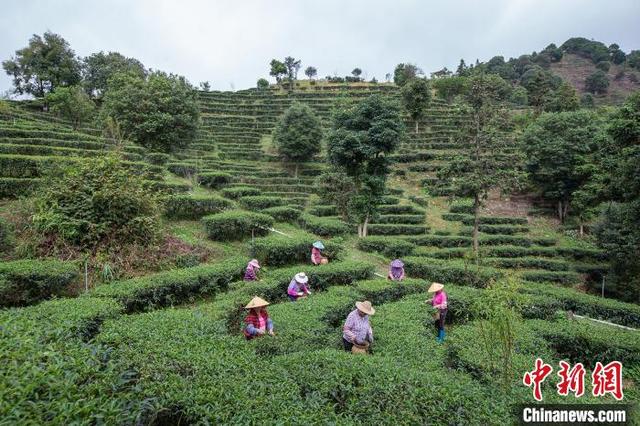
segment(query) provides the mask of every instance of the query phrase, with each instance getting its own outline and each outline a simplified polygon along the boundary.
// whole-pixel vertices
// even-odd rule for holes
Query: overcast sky
[[[509,57],[540,50],[550,43],[560,44],[571,36],[583,36],[607,43],[618,43],[625,52],[640,48],[640,0],[448,0],[432,1],[408,0],[366,1],[324,0],[320,1],[244,0],[56,0],[10,0],[0,3],[0,60],[9,59],[17,49],[26,46],[31,35],[49,30],[62,35],[80,57],[99,51],[115,51],[137,58],[148,67],[184,75],[193,83],[208,80],[214,89],[226,90],[253,87],[258,77],[268,77],[270,59],[289,55],[302,59],[303,69],[310,64],[318,69],[319,76],[348,74],[356,66],[361,68],[368,79],[375,77],[380,80],[400,62],[415,62],[429,73],[445,66],[455,69],[461,57],[468,63],[478,58],[482,61],[497,55]],[[0,92],[11,88],[11,79],[3,71],[0,77]]]

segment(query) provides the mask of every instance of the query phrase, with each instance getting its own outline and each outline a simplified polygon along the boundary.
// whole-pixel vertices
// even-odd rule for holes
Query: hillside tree
[[[186,147],[195,138],[199,123],[199,106],[195,89],[184,77],[157,71],[142,79],[139,75],[127,73],[114,75],[109,81],[109,90],[105,93],[101,114],[103,120],[110,117],[118,122],[124,133],[134,141],[150,149],[169,152]]]
[[[597,70],[585,79],[585,89],[590,92],[594,94],[604,94],[607,92],[609,85],[609,80],[605,72],[601,70]]]
[[[287,68],[283,62],[276,60],[278,59],[273,59],[270,63],[270,71],[269,75],[274,76],[278,84],[279,83],[280,83],[282,79],[287,73]]]
[[[401,90],[403,104],[415,124],[415,133],[417,134],[419,130],[419,120],[424,116],[425,112],[429,105],[431,100],[431,91],[430,86],[427,80],[423,78],[415,78],[406,83]]]
[[[308,66],[305,70],[305,75],[310,79],[312,79],[316,77],[317,75],[317,70],[316,68],[312,66]]]
[[[93,116],[96,107],[94,103],[80,86],[73,86],[69,87],[58,87],[55,92],[46,94],[45,98],[50,107],[51,111],[71,121],[74,130],[77,130],[81,124]]]
[[[199,83],[199,88],[200,90],[205,92],[209,92],[211,88],[210,84],[208,81],[204,81]]]
[[[353,193],[348,206],[348,215],[357,225],[359,237],[367,237],[369,220],[376,214],[386,187],[386,180],[391,162],[389,157],[397,148],[404,134],[404,127],[402,123],[400,106],[392,100],[376,94],[356,103],[343,104],[334,111],[332,127],[328,137],[328,161],[337,171],[341,171],[353,181]]]
[[[434,79],[430,84],[433,86],[438,97],[450,103],[453,101],[456,96],[460,96],[465,94],[468,87],[468,77],[452,76],[447,78]]]
[[[257,84],[256,85],[257,89],[261,90],[265,90],[269,89],[269,82],[265,78],[261,78],[257,80]]]
[[[296,60],[294,57],[288,56],[284,60],[284,64],[286,68],[286,75],[289,82],[292,85],[295,80],[296,82],[298,72],[301,66],[301,60]]]
[[[455,141],[461,146],[460,153],[438,172],[438,177],[451,183],[455,195],[472,198],[474,215],[473,228],[473,250],[477,260],[479,248],[479,233],[480,211],[486,200],[490,191],[496,189],[508,190],[517,187],[522,178],[517,154],[506,153],[505,149],[514,145],[510,135],[514,128],[509,114],[503,104],[511,92],[504,86],[509,84],[499,76],[481,74],[470,78],[468,91],[462,104],[458,105],[454,124],[458,130]]]
[[[567,82],[563,82],[558,88],[559,89],[553,91],[548,94],[543,106],[544,110],[548,112],[553,112],[574,111],[580,108],[580,100],[578,97],[577,91]]]
[[[273,141],[282,159],[286,161],[295,163],[295,175],[296,179],[298,175],[299,162],[310,161],[313,157],[321,151],[321,142],[323,134],[321,121],[310,107],[305,104],[295,102],[290,106],[279,119],[273,132]]]
[[[38,97],[42,97],[59,87],[77,85],[81,80],[81,64],[67,41],[60,35],[48,31],[42,36],[34,34],[30,40],[28,46],[16,51],[15,56],[2,62],[3,68],[7,74],[13,78],[14,92],[18,94],[28,94]]]
[[[423,76],[425,74],[423,72],[417,65],[409,63],[399,63],[394,70],[393,77],[394,83],[399,86],[403,86],[408,81],[419,76]]]
[[[105,53],[101,51],[93,54],[83,59],[83,84],[88,94],[94,97],[101,97],[107,89],[108,80],[117,73],[131,73],[143,77],[146,75],[147,71],[142,63],[136,59],[127,57],[117,52],[111,52]]]

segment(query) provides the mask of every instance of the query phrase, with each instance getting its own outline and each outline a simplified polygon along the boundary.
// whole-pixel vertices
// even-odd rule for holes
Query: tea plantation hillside
[[[376,95],[400,101],[401,91],[393,84],[312,84],[289,91],[279,88],[230,92],[198,92],[201,120],[196,140],[187,148],[170,154],[153,152],[124,138],[116,141],[90,126],[73,130],[71,124],[28,102],[9,102],[0,111],[0,385],[0,424],[457,424],[488,425],[517,423],[516,405],[535,402],[531,388],[523,386],[523,376],[541,358],[555,369],[542,386],[545,403],[619,403],[612,395],[592,396],[590,377],[596,363],[623,362],[624,403],[637,402],[640,395],[640,305],[598,295],[612,261],[608,253],[555,220],[538,197],[524,191],[512,197],[491,192],[479,218],[479,262],[472,255],[473,200],[457,195],[452,181],[439,174],[462,149],[455,136],[466,114],[454,105],[434,97],[417,124],[403,111],[407,134],[392,156],[393,164],[379,211],[368,224],[368,237],[358,239],[355,225],[341,215],[339,207],[320,196],[318,177],[330,169],[325,150],[297,168],[281,159],[271,135],[280,116],[295,102],[306,104],[318,115],[325,130],[331,129],[333,112],[344,103]],[[56,169],[115,154],[161,198],[162,243],[134,254],[118,252],[119,263],[99,251],[48,250],[51,240],[30,251],[30,229],[21,213]],[[344,352],[341,340],[343,322],[358,300],[371,300],[377,312],[370,318],[375,338],[369,356]],[[255,295],[268,300],[276,335],[246,341],[242,333],[245,306]],[[584,364],[587,371],[584,397],[560,396],[556,390],[560,360]],[[437,343],[427,289],[433,280],[444,284],[449,300],[445,343]],[[308,274],[311,295],[292,304],[287,298],[287,285],[300,270]],[[492,331],[489,306],[511,317],[509,349]],[[408,278],[400,283],[386,280],[390,260],[402,258]],[[323,241],[328,264],[311,266],[310,249],[315,240]],[[262,265],[259,282],[242,281],[248,261],[256,257]],[[510,158],[518,148],[515,141],[499,153]],[[521,128],[503,136],[511,141]]]

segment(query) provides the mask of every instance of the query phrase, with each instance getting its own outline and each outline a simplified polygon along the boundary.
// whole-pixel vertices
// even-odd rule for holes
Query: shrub
[[[516,225],[491,225],[479,224],[479,231],[483,233],[488,234],[499,236],[507,236],[519,233],[525,233],[529,231],[530,228]],[[473,229],[470,227],[461,229],[459,233],[461,235],[472,235]]]
[[[20,196],[29,195],[41,182],[41,180],[37,178],[20,178],[0,177],[0,198],[16,198]]]
[[[103,245],[117,245],[134,242],[149,244],[157,234],[159,222],[157,196],[148,189],[142,177],[133,175],[123,162],[115,157],[108,156],[84,161],[66,170],[61,177],[54,177],[46,187],[41,188],[33,220],[36,227],[46,237],[54,237],[80,247],[93,248]]]
[[[303,263],[310,264],[311,246],[316,239],[314,236],[304,236],[292,238],[274,235],[263,238],[258,238],[253,241],[253,255],[265,265],[272,267],[297,263]],[[332,260],[337,260],[342,252],[343,247],[330,241],[324,241],[325,249],[322,254]]]
[[[456,247],[444,248],[434,250],[430,248],[420,247],[414,250],[414,255],[439,259],[449,259],[462,258],[470,253],[470,248],[460,248]]]
[[[268,234],[270,228],[272,228],[274,221],[272,217],[264,214],[237,210],[231,210],[225,212],[203,217],[202,222],[209,237],[214,240],[238,240],[251,235],[259,236]]]
[[[399,258],[411,255],[415,249],[415,245],[408,241],[398,238],[369,236],[369,237],[358,239],[357,245],[358,249],[367,252],[378,252],[389,258]]]
[[[596,67],[604,72],[608,72],[610,70],[611,64],[609,61],[601,61],[596,64]]]
[[[368,235],[415,235],[426,234],[428,231],[428,227],[423,225],[419,225],[391,224],[370,224],[368,227]]]
[[[216,189],[231,182],[233,176],[224,172],[203,172],[198,174],[198,180],[200,184],[209,188]]]
[[[195,164],[183,162],[172,162],[167,165],[167,168],[170,172],[182,177],[187,177],[197,173],[199,169]]]
[[[176,195],[169,198],[165,205],[165,214],[168,218],[175,219],[197,219],[210,214],[217,213],[232,208],[233,204],[232,202],[222,197],[206,195]]]
[[[609,85],[609,81],[607,76],[605,72],[601,70],[596,71],[585,79],[585,89],[590,92],[596,94],[603,94],[607,92]]]
[[[480,224],[485,225],[526,225],[528,222],[526,218],[520,217],[511,217],[491,216],[479,217]],[[472,214],[456,213],[446,213],[442,215],[443,220],[454,221],[460,221],[466,225],[473,225],[474,221],[474,217]]]
[[[349,225],[337,219],[323,218],[307,214],[301,214],[299,221],[301,227],[306,230],[320,236],[329,236],[342,235],[348,233],[350,229]]]
[[[381,215],[374,221],[378,224],[423,224],[425,220],[424,215]]]
[[[437,235],[424,235],[426,236],[414,237],[410,237],[406,239],[418,246],[433,246],[442,248],[447,247],[465,247],[471,245],[471,238],[466,236],[459,236]]]
[[[296,207],[286,206],[277,206],[260,210],[262,213],[267,214],[273,217],[276,222],[280,222],[297,223],[301,214],[300,209]]]
[[[237,199],[241,197],[250,196],[256,196],[261,193],[260,189],[252,187],[246,186],[240,186],[236,187],[226,188],[222,189],[222,193],[225,197],[233,199]]]
[[[581,281],[580,275],[574,272],[565,272],[557,271],[553,272],[549,271],[527,271],[522,274],[522,279],[527,281],[538,282],[551,282],[560,284],[565,285],[572,285],[580,283]]]
[[[562,260],[558,260],[533,257],[517,257],[515,258],[490,258],[483,261],[486,265],[499,268],[517,268],[538,269],[542,269],[550,271],[565,271],[569,270],[569,264]]]
[[[7,220],[0,216],[0,255],[8,253],[12,250],[14,244],[14,240],[13,227]]]
[[[426,214],[424,210],[417,208],[411,205],[383,205],[378,207],[381,214],[385,214],[400,215],[405,214],[422,215]]]
[[[0,306],[21,306],[35,303],[55,295],[61,295],[78,276],[78,266],[73,263],[54,260],[43,261],[29,260],[21,260],[0,263]]]
[[[426,259],[422,257],[408,257],[404,259],[406,273],[411,276],[439,282],[447,284],[456,284],[484,288],[492,282],[503,277],[502,273],[496,269],[456,263],[432,259]]]
[[[312,207],[311,207],[309,211],[313,215],[322,217],[325,216],[334,216],[338,215],[338,212],[336,206],[332,205],[317,205]]]
[[[239,199],[240,204],[244,207],[248,209],[253,211],[258,210],[258,211],[266,208],[275,207],[281,206],[285,204],[287,200],[280,197],[257,195],[255,196],[244,196]]]
[[[460,200],[452,203],[451,202],[450,208],[450,212],[454,213],[458,213],[473,214],[474,212],[474,208],[472,202],[469,200]]]
[[[165,153],[155,152],[150,152],[152,153],[147,153],[145,156],[146,161],[147,161],[152,164],[156,165],[163,166],[167,164],[170,158],[170,155]]]
[[[214,294],[223,289],[231,282],[242,278],[246,264],[246,258],[231,258],[212,265],[203,265],[190,268],[180,269],[102,285],[98,287],[90,293],[91,296],[113,298],[119,301],[128,313],[150,310],[155,308],[179,303],[201,294]]]

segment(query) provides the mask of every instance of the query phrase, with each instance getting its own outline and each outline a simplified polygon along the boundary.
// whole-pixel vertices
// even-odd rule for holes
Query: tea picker
[[[448,309],[447,300],[447,294],[443,291],[444,285],[440,283],[433,282],[427,291],[430,293],[434,293],[434,297],[424,303],[431,303],[431,304],[435,310],[433,318],[435,326],[438,331],[437,341],[440,343],[444,342],[445,334],[444,325]]]
[[[356,309],[351,312],[347,317],[343,329],[343,342],[344,350],[354,353],[368,353],[371,343],[373,343],[373,333],[369,321],[369,316],[374,315],[375,311],[370,301],[359,301],[355,303]]]

